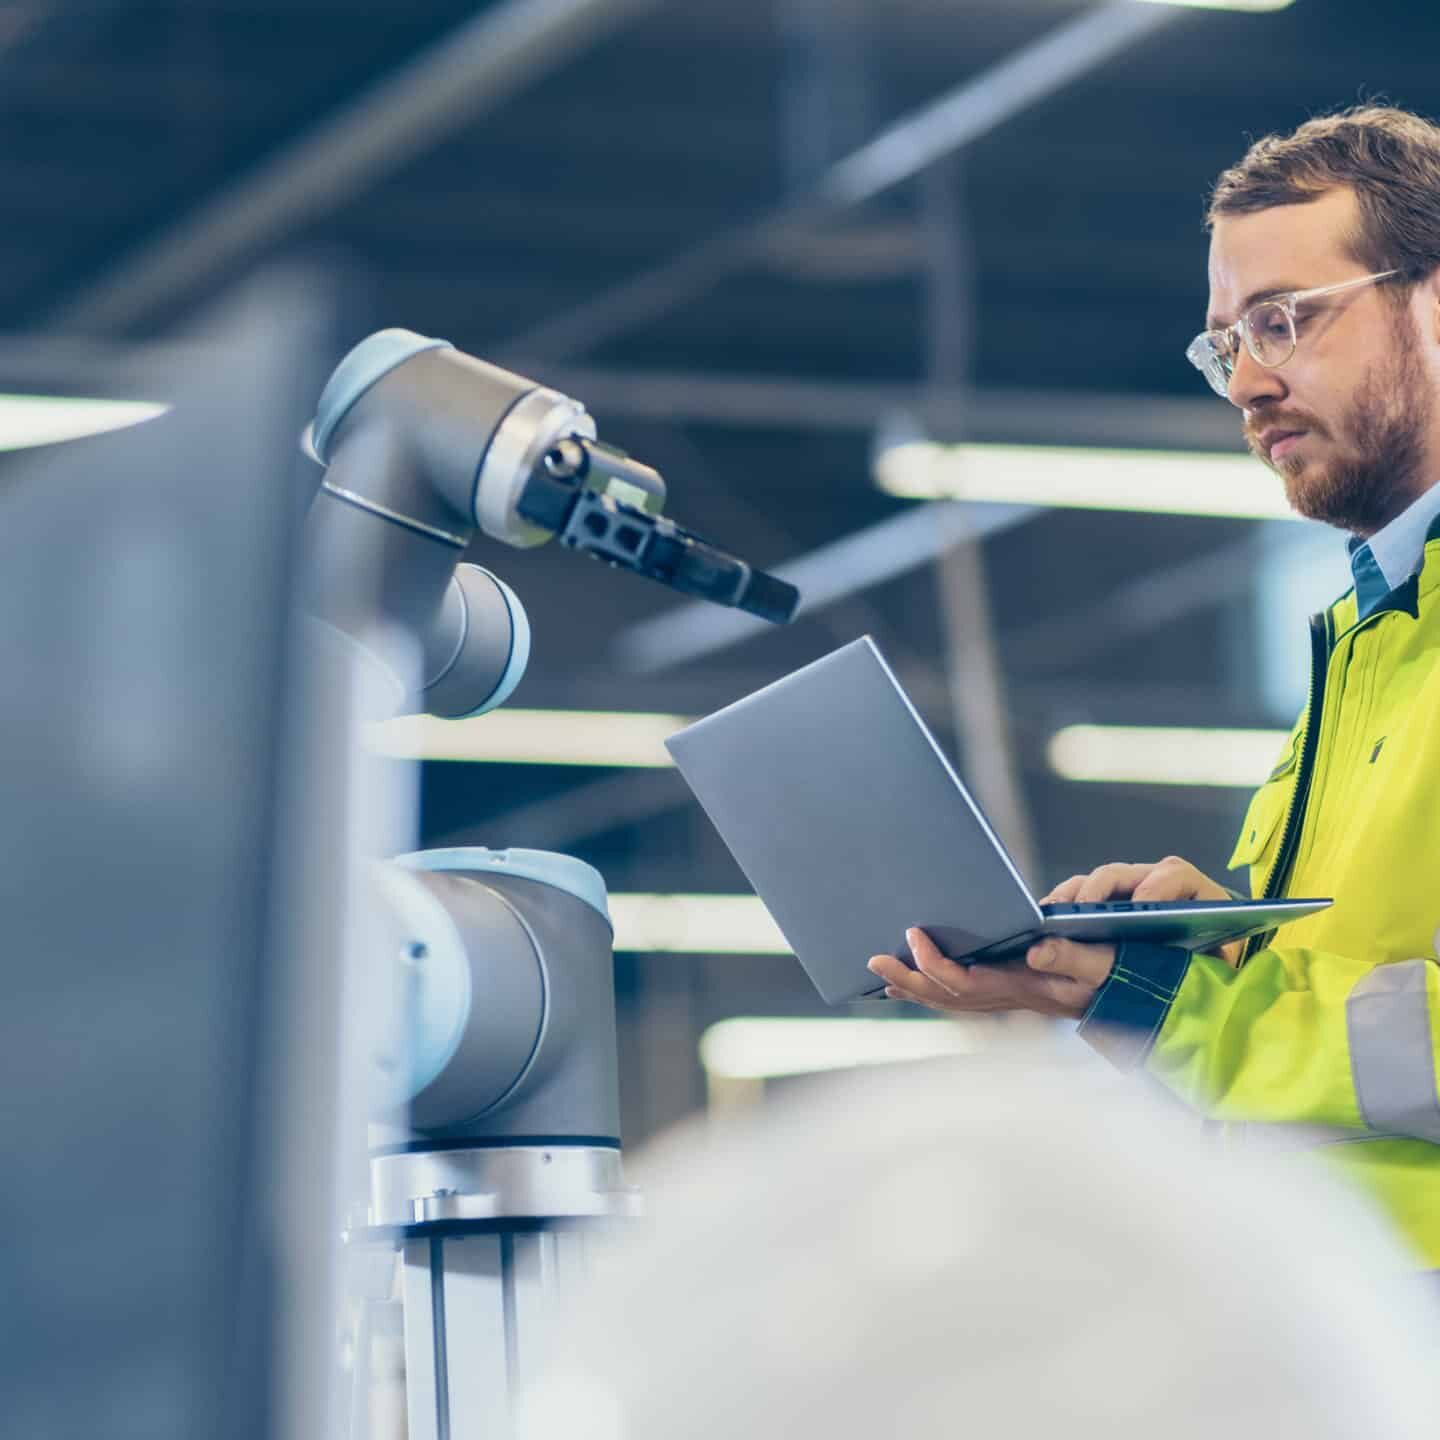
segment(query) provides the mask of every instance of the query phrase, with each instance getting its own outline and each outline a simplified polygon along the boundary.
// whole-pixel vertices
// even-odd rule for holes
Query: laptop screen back
[[[1012,864],[870,641],[866,636],[679,732],[666,743],[678,767],[825,1000],[837,1004],[881,988],[865,964],[873,953],[907,954],[905,928],[920,925],[949,953],[962,954],[1037,927],[1040,914]]]

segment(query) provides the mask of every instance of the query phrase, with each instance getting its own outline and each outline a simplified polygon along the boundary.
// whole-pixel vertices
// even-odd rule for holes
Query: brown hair
[[[1396,269],[1415,279],[1440,267],[1440,126],[1399,108],[1373,105],[1353,108],[1306,122],[1290,135],[1272,135],[1255,142],[1238,165],[1222,173],[1212,191],[1207,216],[1207,229],[1221,216],[1251,213],[1279,206],[1305,203],[1343,185],[1356,191],[1362,220],[1349,248],[1356,259],[1374,271]]]

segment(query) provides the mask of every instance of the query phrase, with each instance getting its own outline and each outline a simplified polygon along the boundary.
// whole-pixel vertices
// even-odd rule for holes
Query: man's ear
[[[1417,290],[1422,302],[1424,319],[1422,334],[1428,336],[1433,343],[1440,344],[1440,266],[1419,282]]]

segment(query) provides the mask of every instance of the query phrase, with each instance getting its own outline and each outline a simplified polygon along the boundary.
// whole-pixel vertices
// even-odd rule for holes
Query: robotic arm
[[[401,1247],[409,1426],[412,1440],[463,1434],[508,1435],[508,1396],[527,1352],[525,1333],[555,1291],[581,1277],[593,1228],[636,1214],[636,1197],[622,1181],[611,928],[604,878],[577,859],[529,850],[424,851],[382,868],[362,941],[372,975],[392,980],[394,1035],[370,1056],[393,1137],[372,1151],[369,1222],[351,1237]],[[510,696],[528,659],[530,629],[510,587],[461,558],[478,531],[514,548],[559,542],[687,593],[782,623],[794,614],[799,592],[664,519],[665,484],[657,472],[597,440],[594,422],[577,401],[406,330],[385,330],[366,339],[341,362],[323,390],[306,445],[327,471],[307,521],[307,610],[383,662],[401,636],[392,673],[420,671],[404,707],[451,719],[495,708]]]
[[[306,449],[327,470],[307,520],[307,609],[374,659],[387,660],[396,636],[406,652],[390,668],[407,676],[406,708],[449,718],[481,713],[505,702],[529,659],[529,627],[518,597],[489,571],[460,561],[478,531],[515,548],[552,540],[685,591],[783,624],[800,599],[796,589],[699,539],[661,515],[666,487],[658,472],[597,441],[595,423],[578,401],[405,329],[371,334],[343,359],[324,387],[306,437]],[[406,918],[407,937],[384,948],[404,970],[413,1032],[393,1102],[407,1106],[414,1130],[449,1137],[497,1134],[487,1119],[504,1110],[503,1131],[617,1135],[608,947],[550,944],[548,955],[533,915],[516,928],[505,915],[530,903],[569,907],[566,934],[609,928],[601,876],[568,857],[474,850],[413,857],[389,885],[389,910]],[[604,977],[605,995],[592,995],[573,1025],[559,1020],[588,981],[562,972],[584,951]],[[536,1089],[545,1091],[544,1114],[524,1114]],[[516,885],[523,895],[501,904],[501,886]],[[515,977],[543,975],[528,992]],[[585,1083],[556,1079],[573,1068]],[[411,966],[412,947],[430,958]]]
[[[414,637],[421,651],[423,676],[409,707],[451,719],[497,707],[518,683],[530,641],[522,607],[508,587],[481,568],[459,562],[477,530],[505,544],[525,548],[559,537],[560,543],[690,594],[784,624],[800,599],[795,588],[704,541],[662,516],[666,486],[657,471],[598,441],[593,419],[571,398],[407,330],[391,329],[369,336],[341,362],[322,393],[306,445],[327,472],[310,516],[311,612],[364,643],[390,625]]]

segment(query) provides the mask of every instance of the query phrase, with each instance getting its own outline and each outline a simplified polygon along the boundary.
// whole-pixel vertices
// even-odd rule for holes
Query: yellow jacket
[[[1333,896],[1334,906],[1252,941],[1240,966],[1159,946],[1126,945],[1082,1022],[1082,1032],[1120,1063],[1143,1064],[1178,1096],[1256,1141],[1315,1149],[1376,1198],[1429,1267],[1440,1268],[1440,755],[1440,528],[1431,527],[1421,570],[1360,623],[1353,591],[1312,620],[1312,695],[1274,770],[1251,802],[1230,865],[1249,867],[1252,895]]]

